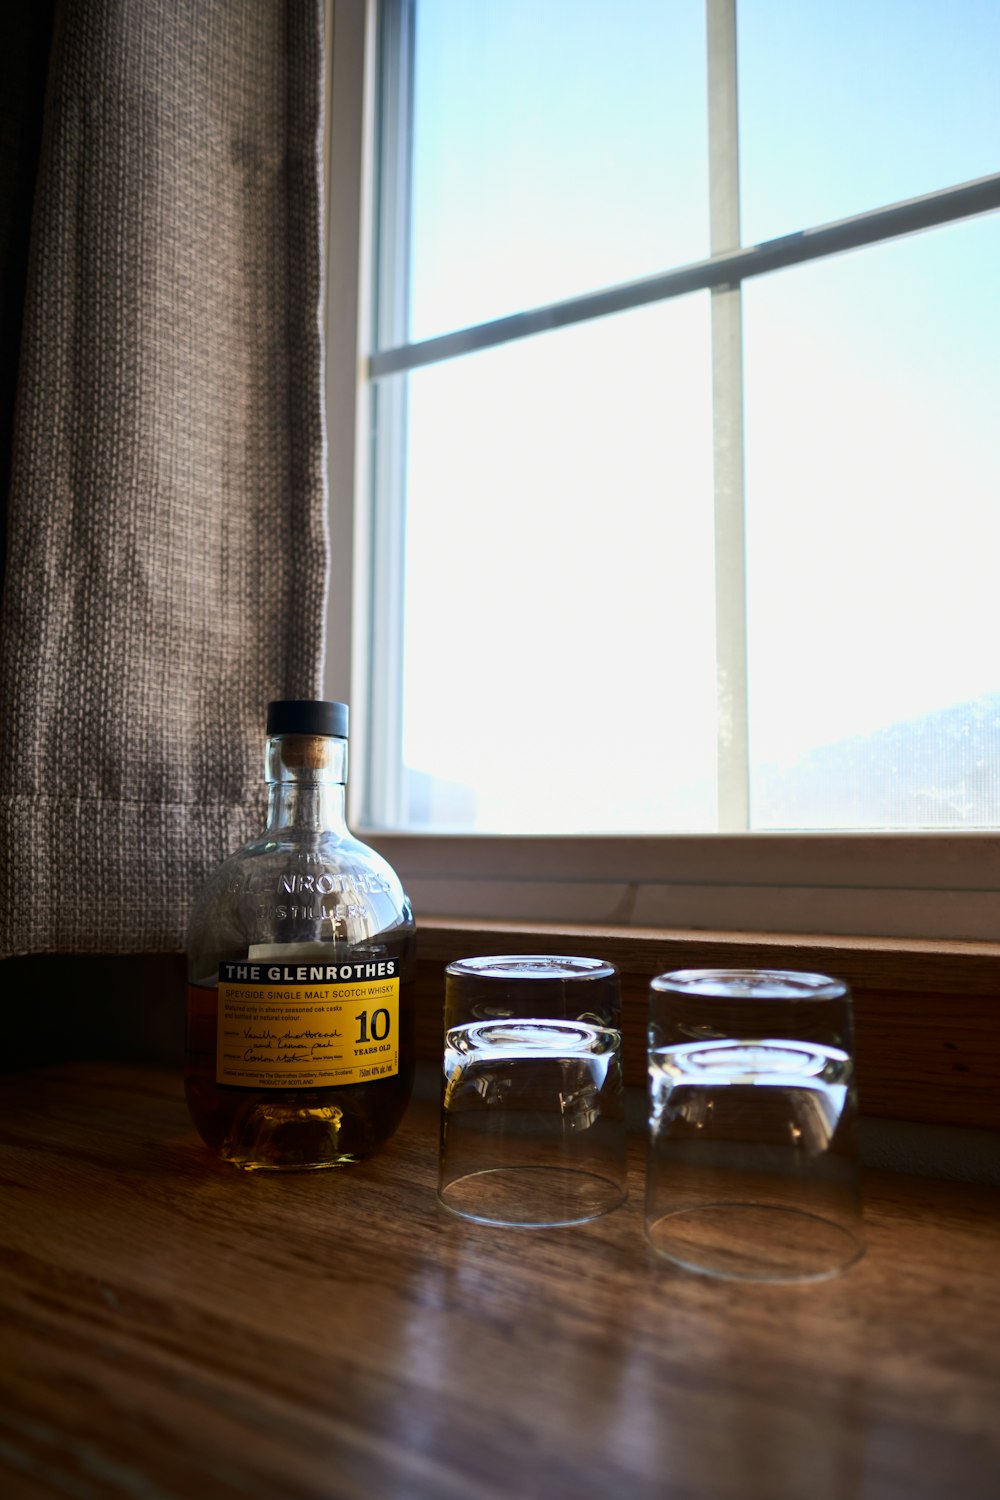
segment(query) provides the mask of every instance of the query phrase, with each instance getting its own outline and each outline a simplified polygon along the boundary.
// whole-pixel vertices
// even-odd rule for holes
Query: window
[[[704,899],[717,924],[994,937],[1000,784],[1000,688],[992,579],[1000,546],[996,263],[1000,263],[1000,110],[990,64],[1000,40],[1000,16],[991,4],[796,0],[506,0],[502,7],[454,0],[332,4],[330,339],[331,482],[335,533],[328,691],[351,700],[354,823],[409,847],[441,901],[504,910],[497,884],[517,886],[518,913],[697,923]]]

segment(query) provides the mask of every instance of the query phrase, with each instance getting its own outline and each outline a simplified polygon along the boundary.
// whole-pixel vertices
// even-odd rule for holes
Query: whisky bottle
[[[364,1160],[385,1145],[402,1119],[412,1093],[414,1066],[412,987],[415,937],[413,910],[394,870],[378,853],[351,835],[345,821],[348,707],[341,702],[283,699],[268,704],[264,774],[268,789],[267,824],[260,836],[236,849],[211,875],[193,902],[187,933],[187,1018],[184,1075],[188,1110],[204,1144],[219,1157],[244,1169],[315,1169]]]

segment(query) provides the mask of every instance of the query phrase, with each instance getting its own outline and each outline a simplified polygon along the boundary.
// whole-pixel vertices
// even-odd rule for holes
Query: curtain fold
[[[0,660],[5,745],[0,770],[2,957],[32,953],[179,952],[191,899],[212,866],[261,826],[263,723],[268,700],[321,693],[328,560],[322,338],[323,0],[72,0],[57,12],[32,223],[12,445]]]

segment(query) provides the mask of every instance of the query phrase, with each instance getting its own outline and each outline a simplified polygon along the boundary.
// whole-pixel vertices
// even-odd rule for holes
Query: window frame
[[[362,774],[349,782],[348,813],[353,830],[387,857],[400,874],[417,909],[455,917],[605,923],[640,926],[994,941],[1000,936],[1000,831],[778,832],[731,831],[746,811],[746,764],[722,803],[723,831],[696,835],[526,836],[401,832],[369,818]],[[376,293],[371,270],[376,216],[374,170],[378,0],[327,0],[324,136],[326,282],[324,307],[330,560],[325,636],[324,694],[351,703],[351,762],[393,797],[399,758],[389,752],[398,723],[374,740],[370,728],[373,696],[392,701],[376,674],[400,657],[401,613],[375,607],[371,579],[381,577],[385,598],[401,598],[393,533],[401,518],[372,494],[372,375],[403,367],[398,351],[369,352]],[[734,0],[706,0],[709,44],[711,238],[708,260],[630,285],[630,306],[700,286],[711,289],[714,389],[722,415],[715,424],[718,569],[729,581],[719,610],[734,611],[742,599],[742,410],[739,288],[748,276],[950,221],[957,211],[985,212],[1000,205],[1000,173],[759,245],[740,248],[738,190],[734,153],[736,65]],[[618,308],[620,288],[480,326],[408,346],[408,366],[510,337],[572,322]],[[384,327],[392,307],[377,310]]]

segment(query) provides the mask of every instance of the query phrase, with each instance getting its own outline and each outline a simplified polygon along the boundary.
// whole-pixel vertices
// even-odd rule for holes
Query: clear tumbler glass
[[[848,984],[826,975],[786,970],[698,969],[661,974],[652,981],[649,994],[648,1059],[649,1126],[645,1218],[645,1236],[655,1252],[685,1268],[731,1278],[770,1281],[822,1280],[857,1262],[864,1250],[856,1135],[857,1105],[854,1072],[852,998]]]
[[[510,955],[466,958],[446,967],[445,1015],[438,1198],[444,1207],[463,1217],[494,1225],[549,1226],[579,1223],[607,1213],[622,1202],[626,1194],[626,1146],[621,1048],[619,976],[614,966],[597,959],[570,956]]]

